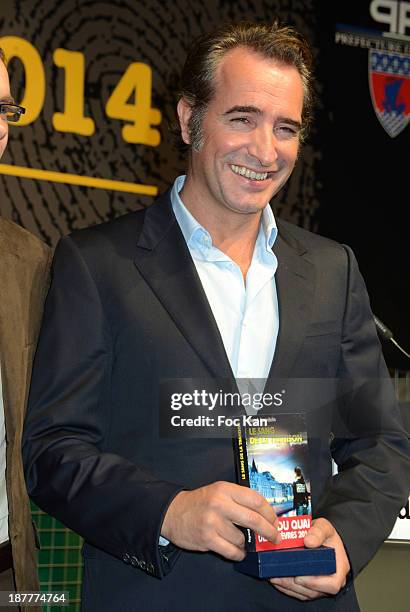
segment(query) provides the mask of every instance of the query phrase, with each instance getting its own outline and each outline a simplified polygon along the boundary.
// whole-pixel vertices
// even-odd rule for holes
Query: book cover
[[[301,547],[306,534],[311,525],[312,512],[311,507],[308,441],[305,415],[301,413],[294,413],[263,417],[263,425],[248,425],[244,419],[237,427],[234,442],[234,451],[238,484],[254,489],[266,499],[276,512],[279,523],[278,527],[281,537],[281,543],[276,545],[245,527],[246,551],[261,551]]]

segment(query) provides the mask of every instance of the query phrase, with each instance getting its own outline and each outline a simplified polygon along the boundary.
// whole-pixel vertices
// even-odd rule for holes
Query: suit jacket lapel
[[[147,210],[142,230],[137,243],[136,266],[182,333],[206,365],[212,376],[222,378],[234,378],[225,350],[221,336],[193,262],[181,231],[173,213],[169,195],[166,194]]]
[[[290,377],[297,355],[305,338],[307,325],[310,320],[314,295],[314,287],[315,283],[313,266],[307,258],[303,256],[307,251],[300,243],[292,238],[284,226],[278,221],[279,233],[274,248],[275,253],[278,259],[278,268],[276,274],[276,281],[279,309],[279,330],[275,354],[268,378],[285,378]]]

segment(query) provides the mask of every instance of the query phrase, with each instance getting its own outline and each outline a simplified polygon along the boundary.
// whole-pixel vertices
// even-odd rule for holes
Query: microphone
[[[393,333],[377,316],[373,315],[374,320],[377,330],[382,338],[386,340],[391,340],[393,337]]]
[[[402,348],[394,338],[393,332],[376,316],[373,313],[373,318],[378,332],[381,338],[385,340],[390,341],[407,357],[410,359],[410,355]]]

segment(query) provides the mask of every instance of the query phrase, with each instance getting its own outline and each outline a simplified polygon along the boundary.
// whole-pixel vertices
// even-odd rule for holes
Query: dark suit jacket
[[[15,582],[18,591],[34,591],[39,589],[37,571],[37,557],[29,504],[24,478],[21,454],[21,438],[34,352],[41,321],[44,300],[48,285],[48,276],[51,259],[51,250],[36,237],[24,229],[8,220],[0,218],[0,286],[1,290],[0,311],[0,350],[2,385],[7,443],[6,474],[9,514],[9,535],[12,546]]]
[[[235,481],[231,440],[188,439],[184,441],[158,437],[158,385],[163,378],[232,377],[222,340],[167,195],[147,210],[133,213],[62,239],[55,254],[53,277],[36,356],[25,433],[24,458],[29,491],[36,504],[85,537],[84,610],[111,610],[239,611],[298,610],[302,604],[279,593],[269,584],[235,572],[232,563],[213,554],[159,549],[158,542],[162,521],[170,502],[181,489],[198,487],[218,480]],[[275,248],[279,263],[276,277],[280,312],[280,330],[271,376],[310,378],[349,376],[368,378],[387,376],[362,279],[349,249],[282,222]],[[346,401],[341,414],[352,435],[332,440],[335,455],[344,471],[331,481],[330,457],[331,409],[312,412],[309,428],[312,434],[312,494],[317,514],[331,519],[344,541],[355,574],[363,567],[386,536],[408,492],[408,442],[400,426],[391,394],[385,400],[358,407],[361,415],[376,414],[385,421],[383,431],[366,430],[364,419],[352,418]],[[349,586],[337,596],[312,604],[310,609],[355,610],[355,593]]]

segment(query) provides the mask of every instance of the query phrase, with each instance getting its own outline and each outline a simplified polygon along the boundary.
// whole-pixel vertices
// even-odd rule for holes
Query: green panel
[[[31,507],[32,515],[38,531],[41,545],[39,556],[39,578],[41,591],[48,592],[65,591],[69,593],[70,605],[65,607],[48,605],[43,607],[43,612],[57,611],[62,612],[80,612],[80,603],[82,572],[82,560],[81,555],[82,539],[76,534],[67,529],[55,519],[44,513],[32,503]]]

